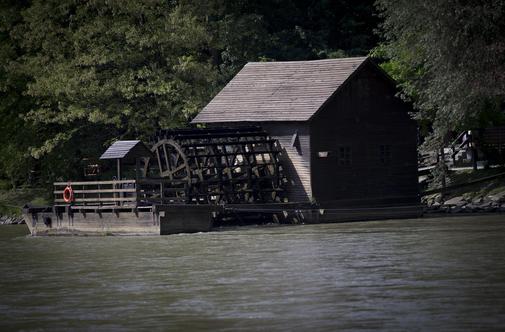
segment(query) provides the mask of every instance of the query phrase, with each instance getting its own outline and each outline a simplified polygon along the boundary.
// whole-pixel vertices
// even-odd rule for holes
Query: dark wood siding
[[[310,124],[311,147],[312,153],[311,158],[312,174],[311,179],[313,196],[319,202],[325,202],[349,199],[362,200],[367,202],[388,197],[402,197],[408,201],[417,201],[418,190],[417,185],[417,125],[409,116],[410,106],[396,97],[393,84],[375,68],[371,64],[367,64],[354,75],[323,108],[315,115]],[[345,153],[350,149],[350,163],[339,162],[339,152]],[[328,151],[328,157],[322,158],[317,154],[321,151]]]

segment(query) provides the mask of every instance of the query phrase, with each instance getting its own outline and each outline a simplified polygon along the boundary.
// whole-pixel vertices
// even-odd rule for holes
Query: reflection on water
[[[481,330],[498,329],[505,327],[505,215],[490,216],[275,227],[243,228],[223,232],[151,237],[27,237],[24,226],[0,226],[0,325],[1,329],[104,330],[146,328],[160,330],[172,329],[269,330],[309,330],[328,331],[352,329],[413,330]]]

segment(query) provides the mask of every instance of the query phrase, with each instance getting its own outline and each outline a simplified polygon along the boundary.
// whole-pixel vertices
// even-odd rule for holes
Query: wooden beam
[[[129,192],[132,193],[136,192],[136,189],[132,188],[128,188],[126,189],[106,189],[78,190],[73,190],[74,194],[91,194],[96,193],[94,194],[105,193],[112,193],[121,192],[125,193]],[[52,194],[63,194],[63,190],[56,190],[52,192],[54,193]]]
[[[117,184],[135,184],[136,180],[110,180],[108,181],[88,181],[74,182],[70,181],[64,182],[54,182],[53,185],[56,186],[66,186],[70,184],[71,185],[99,185],[112,184],[110,185]]]
[[[76,198],[74,202],[74,203],[85,202],[124,202],[129,201],[131,202],[136,201],[136,197],[130,197],[124,198],[125,197],[121,198]],[[62,199],[56,199],[53,201],[58,202],[66,202]]]

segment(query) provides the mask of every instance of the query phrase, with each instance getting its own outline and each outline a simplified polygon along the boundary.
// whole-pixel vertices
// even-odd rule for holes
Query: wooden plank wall
[[[417,175],[417,124],[409,118],[408,112],[412,110],[409,106],[394,96],[396,92],[394,86],[374,68],[365,67],[346,84],[311,121],[312,179],[313,194],[318,202],[351,199],[367,201],[389,197],[409,197],[415,201],[418,194]],[[338,165],[338,153],[340,147],[351,147],[351,165]],[[386,163],[380,163],[380,145],[388,145],[391,149],[391,160]],[[329,151],[328,158],[322,158],[318,156],[318,151]]]
[[[311,152],[310,147],[310,133],[308,124],[305,122],[267,122],[260,125],[274,138],[278,140],[283,150],[282,161],[289,182],[286,189],[289,201],[294,202],[309,202],[312,196],[310,169]],[[292,147],[293,134],[298,133],[298,142]]]

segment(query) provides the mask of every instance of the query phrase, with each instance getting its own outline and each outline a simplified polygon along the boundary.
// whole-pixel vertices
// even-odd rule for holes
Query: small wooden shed
[[[214,98],[194,119],[191,123],[224,126],[260,124],[272,137],[278,139],[284,151],[286,170],[290,183],[287,189],[290,201],[314,201],[323,206],[397,204],[411,204],[419,201],[417,174],[417,126],[408,113],[413,110],[410,105],[397,98],[395,82],[368,57],[354,57],[328,60],[248,63]]]
[[[116,162],[117,180],[121,180],[122,176],[121,168],[123,163],[135,163],[135,168],[136,178],[138,179],[140,175],[140,159],[152,157],[153,155],[149,148],[145,144],[139,140],[120,140],[115,142],[101,155],[100,160],[115,160]]]

